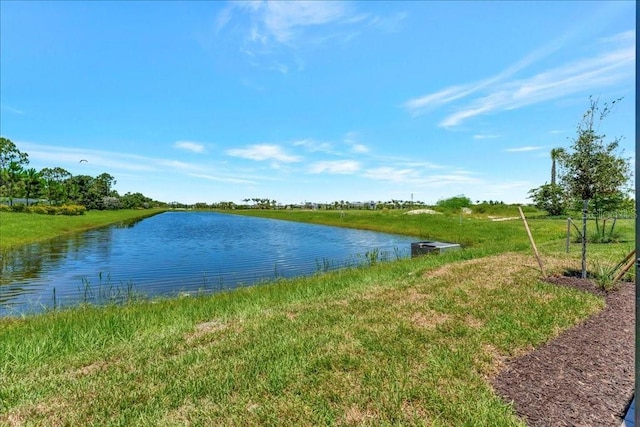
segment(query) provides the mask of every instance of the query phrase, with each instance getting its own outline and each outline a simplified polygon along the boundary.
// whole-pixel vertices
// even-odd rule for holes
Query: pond
[[[9,316],[86,302],[95,303],[124,300],[133,296],[171,296],[204,292],[215,292],[277,279],[306,275],[381,260],[391,260],[410,256],[411,237],[359,230],[209,212],[167,212],[133,223],[116,225],[21,247],[3,253],[0,265],[0,316]]]

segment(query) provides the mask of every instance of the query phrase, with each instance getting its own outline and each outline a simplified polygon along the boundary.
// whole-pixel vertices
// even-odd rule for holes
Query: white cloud
[[[344,138],[344,142],[351,147],[351,151],[358,154],[363,154],[369,152],[369,148],[365,145],[360,143],[357,139],[359,133],[351,131],[346,134]]]
[[[468,96],[509,77],[533,63],[547,56],[561,47],[562,42],[562,38],[551,42],[529,54],[522,59],[496,75],[480,81],[468,84],[460,85],[456,85],[439,91],[435,93],[415,98],[405,102],[404,107],[414,116],[418,116],[429,110]]]
[[[154,159],[142,156],[125,154],[91,149],[45,145],[21,142],[15,142],[17,147],[21,150],[28,153],[30,162],[47,167],[58,166],[66,168],[78,167],[81,159],[88,160],[82,163],[82,168],[99,168],[123,170],[136,171],[153,171],[160,170],[162,166],[159,163],[159,159]]]
[[[440,188],[450,185],[471,184],[478,184],[482,182],[471,172],[463,170],[456,170],[446,173],[424,175],[422,169],[408,168],[396,168],[385,166],[374,168],[368,170],[362,175],[366,178],[381,181],[387,181],[396,184],[405,184],[417,187]]]
[[[450,127],[458,125],[464,120],[478,115],[495,111],[516,109],[533,104],[560,98],[565,96],[615,84],[633,76],[635,59],[635,46],[627,46],[612,52],[606,52],[597,56],[576,61],[535,75],[529,78],[505,83],[492,88],[492,93],[474,100],[465,107],[447,117],[439,124],[443,127]]]
[[[360,169],[360,165],[358,162],[349,160],[339,160],[335,161],[321,161],[313,163],[309,168],[309,172],[315,174],[323,173],[336,174],[352,174],[356,172]]]
[[[492,187],[495,189],[501,190],[524,189],[528,189],[532,187],[532,184],[528,181],[514,181],[516,182],[494,184]]]
[[[613,44],[624,43],[635,43],[636,33],[634,30],[627,30],[629,31],[622,32],[609,37],[601,38],[600,42],[604,44],[613,43]]]
[[[500,135],[496,134],[475,134],[474,136],[473,134],[473,139],[481,140],[490,139],[495,139],[500,137]]]
[[[480,106],[476,107],[468,108],[461,111],[455,113],[449,116],[439,123],[439,126],[447,128],[455,126],[459,124],[464,120],[468,118],[473,117],[480,114],[489,112],[496,108],[499,103],[492,103],[490,99],[494,96],[491,96],[484,99],[485,103],[479,102]]]
[[[431,186],[442,187],[450,185],[465,184],[478,184],[482,182],[479,179],[467,173],[460,172],[458,173],[451,173],[447,174],[433,175],[424,180],[424,184],[427,184]]]
[[[291,2],[279,1],[260,3],[264,6],[263,13],[263,23],[266,29],[275,40],[281,43],[286,43],[291,42],[297,29],[309,26],[326,24],[338,21],[346,16],[346,12],[345,3],[330,1],[295,1]]]
[[[357,143],[352,145],[352,151],[355,153],[365,153],[369,152],[369,151],[368,147],[362,144]]]
[[[215,28],[216,32],[218,32],[224,28],[230,21],[232,17],[232,8],[230,7],[225,7],[217,16],[215,22]]]
[[[216,20],[216,30],[219,31],[225,28],[233,18],[232,12],[236,11],[249,18],[250,22],[249,26],[244,28],[246,39],[245,53],[254,54],[258,52],[265,53],[264,48],[270,45],[284,45],[291,46],[298,45],[304,37],[306,29],[339,23],[348,24],[354,24],[360,20],[355,20],[349,3],[330,1],[251,1],[249,2],[237,2],[231,3],[232,6],[221,11]]]
[[[498,111],[510,110],[616,84],[630,79],[634,76],[635,52],[635,31],[629,31],[601,40],[597,47],[602,51],[592,56],[572,61],[536,74],[527,78],[506,80],[529,65],[557,50],[559,46],[548,45],[528,55],[522,60],[494,76],[476,83],[452,86],[433,93],[406,101],[403,106],[414,116],[422,114],[428,110],[447,104],[455,105],[456,101],[467,99],[464,103],[455,106],[455,111],[440,121],[439,126],[446,128],[457,126],[469,118]],[[470,97],[479,91],[481,96]]]
[[[372,17],[369,21],[369,25],[374,26],[381,29],[386,32],[393,33],[398,32],[401,28],[401,23],[410,15],[406,12],[399,12],[387,17],[382,17],[378,16]],[[362,17],[366,19],[366,16]]]
[[[525,152],[536,151],[544,149],[544,147],[540,146],[522,146],[524,147],[510,148],[504,150],[507,152]]]
[[[204,144],[196,142],[188,141],[178,141],[174,143],[174,147],[177,148],[198,153],[203,153],[205,152],[205,148]]]
[[[158,159],[157,162],[160,166],[181,170],[193,170],[198,168],[195,165],[188,163],[174,160]]]
[[[413,169],[407,168],[400,169],[386,166],[375,168],[373,168],[366,171],[363,176],[370,179],[386,181],[390,181],[396,183],[417,182],[421,179],[419,172]]]
[[[258,182],[239,178],[223,176],[216,176],[205,174],[197,174],[193,173],[188,175],[191,176],[205,179],[220,182],[236,184],[247,184],[254,185]]]
[[[144,180],[151,181],[148,177],[153,176],[160,176],[185,175],[225,183],[251,185],[266,181],[273,181],[273,177],[263,176],[252,176],[252,170],[243,170],[235,167],[229,172],[225,166],[199,163],[191,163],[178,161],[171,159],[157,158],[99,150],[28,143],[16,141],[16,145],[20,150],[29,153],[30,164],[38,169],[44,167],[59,166],[68,170],[73,174],[81,174],[96,175],[106,170],[117,178],[120,183],[124,178],[137,179],[144,176]],[[211,174],[210,170],[217,170],[216,175]],[[87,162],[79,163],[79,159],[86,159]],[[136,187],[135,191],[144,190]]]
[[[298,162],[302,160],[299,156],[286,154],[280,146],[272,144],[255,144],[257,145],[252,145],[246,148],[230,149],[226,151],[227,154],[234,157],[238,157],[257,161],[272,160],[285,163],[289,163]]]
[[[329,44],[346,43],[358,36],[363,30],[374,29],[390,32],[397,31],[400,22],[407,16],[400,12],[392,16],[379,18],[357,10],[358,4],[354,2],[334,1],[300,1],[244,1],[232,2],[218,14],[214,26],[216,38],[238,44],[237,49],[247,55],[251,65],[285,74],[293,70],[301,70],[305,68],[304,55],[310,51]]]
[[[320,142],[310,139],[304,139],[293,142],[292,146],[301,146],[305,148],[310,152],[321,152],[330,153],[333,151],[333,147],[331,143],[325,142]]]
[[[474,92],[475,90],[473,85],[466,85],[464,86],[455,86],[447,88],[437,92],[409,100],[404,103],[404,106],[412,115],[417,116],[425,112],[425,110],[434,108],[451,102],[464,97]]]
[[[446,167],[432,162],[420,161],[417,162],[413,161],[407,161],[403,163],[403,166],[414,168],[429,169],[443,169]]]
[[[5,104],[0,104],[0,110],[15,114],[24,114],[24,111],[21,110],[10,106]]]

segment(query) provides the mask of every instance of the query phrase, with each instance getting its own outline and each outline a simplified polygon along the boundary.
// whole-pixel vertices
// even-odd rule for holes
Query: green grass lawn
[[[530,244],[517,207],[508,205],[487,213],[462,214],[458,212],[447,212],[440,214],[407,215],[404,210],[387,210],[381,211],[359,210],[334,211],[316,210],[266,210],[254,209],[231,211],[235,214],[363,229],[413,236],[423,240],[437,240],[458,243],[466,249],[478,254],[482,253],[489,254],[511,251],[528,250]],[[564,249],[567,230],[567,219],[544,219],[540,212],[530,208],[525,213],[537,246],[542,250],[548,246],[555,251]],[[617,220],[616,229],[620,235],[620,243],[631,250],[634,246],[635,224],[633,219]],[[616,245],[593,245],[597,250],[617,248]],[[587,236],[595,229],[593,221],[589,221]],[[580,228],[579,220],[575,220]]]
[[[0,321],[0,425],[384,425],[485,425],[500,426],[523,425],[511,409],[494,394],[488,382],[506,358],[525,353],[601,309],[604,303],[600,298],[542,282],[521,221],[493,222],[486,218],[428,217],[413,218],[389,213],[383,223],[396,230],[425,230],[420,236],[454,241],[466,235],[465,249],[436,256],[426,256],[337,271],[214,295],[132,302],[123,306],[83,307]],[[574,243],[569,254],[564,253],[565,220],[531,220],[531,226],[549,273],[558,273],[579,267],[579,248]],[[632,247],[634,230],[631,222],[620,224],[624,242],[611,245],[589,245],[590,259],[614,264]],[[366,223],[363,215],[354,222]]]
[[[0,211],[0,250],[12,247],[49,239],[65,234],[83,231],[125,221],[135,221],[164,211],[160,209],[151,209],[147,210],[120,210],[88,211],[84,214],[76,216],[56,215],[48,215],[8,212]]]

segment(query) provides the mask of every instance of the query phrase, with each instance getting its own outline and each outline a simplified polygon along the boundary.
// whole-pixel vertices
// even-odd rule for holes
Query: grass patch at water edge
[[[116,223],[139,220],[163,212],[163,209],[151,209],[147,210],[120,210],[88,211],[84,214],[76,216],[56,215],[43,215],[27,213],[5,212],[0,210],[0,250],[46,240],[66,234],[97,228]]]
[[[210,296],[171,299],[100,308],[86,307],[0,322],[0,424],[84,425],[416,425],[523,425],[508,406],[495,396],[487,382],[506,357],[518,355],[556,336],[559,332],[602,308],[604,301],[589,295],[539,282],[535,260],[521,254],[507,254],[446,264],[463,254],[401,260],[365,268],[348,269]],[[576,264],[575,256],[558,257],[548,268],[559,272]]]

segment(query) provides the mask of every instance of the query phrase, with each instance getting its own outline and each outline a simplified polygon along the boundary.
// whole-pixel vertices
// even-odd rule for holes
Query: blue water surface
[[[276,279],[307,275],[369,262],[374,256],[377,260],[394,259],[410,256],[410,245],[414,238],[375,232],[210,212],[172,212],[163,213],[134,223],[116,225],[22,247],[2,253],[0,284],[0,316],[8,316],[86,302],[97,303],[125,299],[133,295],[149,297],[177,295],[183,293],[214,292]]]

